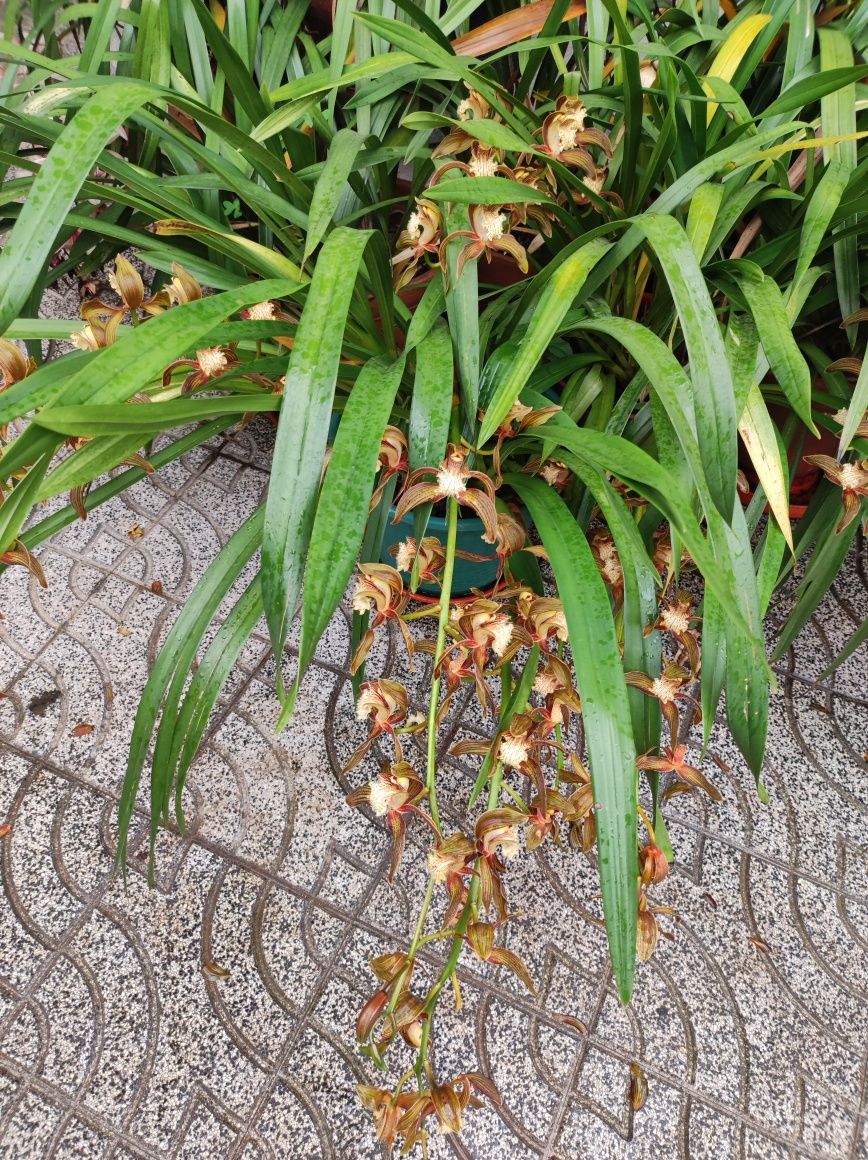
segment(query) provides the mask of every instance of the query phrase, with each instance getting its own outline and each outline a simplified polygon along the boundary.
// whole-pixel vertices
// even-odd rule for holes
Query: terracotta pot
[[[319,29],[330,31],[333,26],[336,0],[310,0],[307,12],[308,21]]]

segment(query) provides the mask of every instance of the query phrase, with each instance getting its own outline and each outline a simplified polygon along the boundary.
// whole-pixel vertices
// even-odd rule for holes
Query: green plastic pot
[[[457,548],[462,551],[491,557],[478,562],[456,557],[453,577],[452,594],[456,596],[468,595],[473,588],[488,589],[494,584],[498,577],[499,562],[494,552],[494,547],[482,540],[484,525],[477,516],[459,517],[457,536]],[[381,562],[395,566],[395,556],[389,552],[390,548],[414,535],[414,512],[407,513],[398,524],[393,523],[395,509],[393,507],[385,530],[381,553]],[[431,514],[425,535],[435,536],[445,546],[447,538],[447,521],[444,517]],[[418,590],[425,595],[439,596],[439,585],[421,582]],[[402,573],[405,582],[409,582],[409,573]]]

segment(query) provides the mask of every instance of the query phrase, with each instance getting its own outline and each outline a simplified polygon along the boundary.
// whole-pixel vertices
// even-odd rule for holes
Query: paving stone
[[[126,885],[115,870],[116,812],[136,707],[159,646],[213,555],[261,499],[274,429],[259,422],[190,453],[66,530],[39,551],[51,585],[44,591],[18,568],[0,577],[0,819],[13,827],[0,846],[0,1157],[18,1160],[283,1160],[358,1160],[384,1156],[354,1091],[358,1082],[393,1082],[409,1058],[397,1052],[381,1080],[354,1045],[357,1008],[375,988],[369,959],[407,941],[424,886],[425,833],[413,823],[396,881],[387,882],[390,840],[381,819],[346,806],[345,794],[374,775],[389,750],[380,744],[347,776],[340,769],[366,732],[355,716],[347,670],[350,648],[348,605],[335,614],[305,679],[292,726],[276,738],[275,667],[264,622],[244,649],[186,782],[183,835],[173,823],[158,835],[155,888],[146,880],[149,803],[146,777],[137,798]],[[508,946],[525,960],[538,987],[532,995],[510,972],[467,960],[460,971],[462,1008],[446,995],[438,1019],[434,1061],[444,1077],[474,1067],[489,1073],[505,1093],[504,1105],[469,1111],[463,1136],[432,1138],[431,1160],[713,1160],[867,1160],[868,1152],[868,702],[864,647],[828,679],[822,671],[868,611],[864,541],[860,537],[834,592],[778,667],[781,688],[772,698],[764,806],[725,728],[716,724],[705,768],[724,799],[677,798],[668,809],[677,863],[656,894],[666,937],[638,972],[635,999],[626,1011],[617,1001],[609,971],[596,870],[585,856],[550,843],[511,864]],[[455,739],[485,735],[488,724],[463,692],[451,705],[441,743],[443,817],[456,826],[477,765],[446,754]],[[405,681],[419,703],[429,662],[420,656],[412,673],[395,633],[377,639],[368,672]],[[648,1077],[648,1102],[635,1113],[627,1101],[631,1062]],[[446,946],[433,941],[419,962],[419,987],[436,977]],[[770,641],[792,602],[786,590],[771,609]],[[293,625],[284,661],[286,677],[295,675],[298,628]],[[253,575],[254,560],[232,590],[236,597]],[[409,737],[406,752],[420,756],[422,739]]]

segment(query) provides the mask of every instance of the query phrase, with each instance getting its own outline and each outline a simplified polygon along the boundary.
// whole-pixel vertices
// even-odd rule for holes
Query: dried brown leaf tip
[[[758,937],[750,937],[748,941],[764,954],[771,955],[772,953],[772,948],[766,941]]]
[[[12,827],[10,823],[2,823],[0,826],[0,839],[7,837],[12,831]]]
[[[79,723],[72,729],[72,736],[77,738],[87,736],[94,732],[94,725],[89,723]]]
[[[630,1068],[629,1097],[630,1103],[634,1111],[640,1111],[647,1099],[648,1091],[647,1079],[643,1070],[637,1063],[631,1061]]]
[[[586,1035],[588,1030],[587,1025],[581,1020],[574,1016],[562,1013],[554,1013],[553,1017],[561,1024],[575,1031],[581,1035]]]
[[[127,534],[129,538],[135,541],[139,540],[144,536],[145,530],[143,526],[137,523],[133,523],[127,530]]]
[[[201,969],[203,974],[208,978],[216,980],[222,980],[230,977],[231,973],[228,969],[213,961],[204,962]]]

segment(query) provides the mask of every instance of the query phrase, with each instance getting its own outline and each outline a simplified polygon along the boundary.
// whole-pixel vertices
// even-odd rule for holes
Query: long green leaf
[[[403,355],[390,364],[379,356],[365,364],[354,385],[341,418],[316,511],[305,572],[298,672],[295,683],[298,688],[320,638],[343,595],[361,546],[378,467],[378,457],[382,438],[403,373],[405,360]]]
[[[332,138],[325,164],[314,188],[309,214],[308,227],[303,259],[305,263],[324,237],[347,185],[347,180],[364,140],[352,129],[341,129]]]
[[[51,456],[47,453],[37,460],[22,479],[16,483],[10,494],[5,497],[0,505],[0,555],[12,548],[27,517],[34,503],[36,494],[46,472]]]
[[[97,90],[78,111],[72,121],[64,128],[33,181],[29,194],[0,256],[0,335],[20,313],[44,269],[60,230],[80,188],[110,137],[127,116],[152,96],[153,91],[133,81],[117,81],[110,87]]]
[[[435,466],[444,457],[449,431],[450,409],[453,389],[453,353],[448,327],[439,320],[418,346],[408,437],[410,471],[427,466]]]
[[[173,722],[172,747],[168,762],[175,788],[175,814],[181,832],[185,829],[182,801],[187,772],[195,757],[211,713],[221,690],[228,679],[243,647],[262,615],[263,609],[260,581],[258,575],[244,592],[226,618],[208,647],[193,677],[178,718]]]
[[[632,993],[635,965],[638,903],[637,850],[638,779],[631,716],[624,673],[607,593],[587,541],[560,496],[541,481],[512,473],[504,478],[527,506],[547,550],[565,612],[583,712],[595,801],[601,887],[606,927],[615,978],[621,1000],[627,1004]]]
[[[708,289],[689,241],[683,229],[673,217],[646,213],[636,221],[656,252],[671,292],[679,318],[690,361],[698,439],[711,495],[719,511],[728,518],[733,509],[737,463],[736,419],[734,389],[722,337]]]
[[[63,359],[40,369],[0,395],[0,423],[8,422],[38,407],[46,407],[61,397],[65,405],[77,405],[87,401],[105,403],[120,402],[130,398],[145,385],[158,379],[169,362],[197,346],[213,329],[238,310],[265,300],[290,296],[300,289],[299,284],[281,278],[253,283],[175,307],[121,336],[116,343],[100,351],[92,359],[70,359],[68,377],[62,377]]]
[[[726,617],[710,585],[705,587],[702,609],[702,664],[700,674],[700,697],[703,720],[703,751],[707,748],[726,676]]]
[[[37,412],[32,421],[37,425],[66,436],[95,436],[111,434],[139,433],[145,435],[226,414],[227,415],[280,410],[281,400],[280,396],[243,394],[205,397],[187,397],[165,402],[119,405],[87,404],[76,406],[58,406]]]
[[[410,470],[437,465],[444,458],[449,432],[454,371],[452,343],[448,328],[444,322],[438,321],[418,346],[408,436]],[[414,533],[417,543],[424,534],[431,509],[431,505],[423,505],[414,512]]]
[[[853,136],[857,130],[855,83],[851,83],[821,98],[821,123],[824,136],[845,138],[826,147],[825,153],[830,162],[838,159],[849,176],[856,168],[858,160],[857,143]],[[835,230],[843,235],[833,246],[837,292],[842,318],[847,318],[858,309],[860,297],[859,255],[856,234],[844,232],[847,223],[842,223]],[[845,33],[835,28],[823,28],[818,31],[821,72],[853,66],[853,47]],[[847,332],[851,342],[855,341],[856,328],[851,326]]]
[[[756,641],[762,641],[762,623],[751,546],[741,502],[737,499],[730,525],[722,521],[718,543],[725,542],[728,549],[730,567],[736,580],[736,590],[742,613],[752,632],[752,641],[746,642],[736,623],[727,621],[725,629],[726,641],[726,672],[725,679],[727,720],[732,734],[755,776],[758,793],[763,800],[767,800],[761,779],[768,722],[769,679],[763,653],[758,659]]]
[[[852,396],[847,408],[847,415],[842,428],[838,449],[839,460],[850,446],[856,431],[868,411],[868,356],[863,358]]]
[[[425,198],[435,201],[446,201],[459,204],[511,205],[517,203],[545,203],[553,200],[550,194],[508,179],[496,177],[485,177],[446,178],[425,190]]]
[[[476,429],[479,398],[480,368],[480,323],[478,262],[467,262],[458,276],[458,257],[464,245],[463,238],[454,238],[447,246],[448,289],[444,295],[458,373],[461,405],[462,430],[466,438],[471,439]],[[468,227],[468,217],[466,207],[454,206],[446,216],[448,233]]]
[[[184,604],[178,618],[169,633],[146,683],[136,716],[119,807],[119,828],[117,864],[124,869],[128,834],[149,743],[164,698],[167,712],[176,717],[178,699],[189,674],[200,641],[225,595],[257,548],[261,538],[264,510],[261,506],[230,539],[209,567]],[[151,843],[152,853],[160,818],[165,812],[171,787],[172,769],[157,764],[155,759],[151,781]]]
[[[540,295],[530,323],[518,340],[515,358],[504,364],[503,371],[493,386],[490,399],[479,434],[479,446],[483,444],[494,434],[519,396],[528,379],[557,332],[575,296],[579,292],[589,273],[610,247],[610,243],[596,239],[576,251],[554,271]]]
[[[750,308],[766,358],[791,407],[814,434],[818,434],[811,413],[811,375],[808,365],[793,336],[783,297],[777,284],[771,277],[765,276],[761,268],[753,262],[740,261],[737,266],[736,280]]]
[[[370,232],[338,227],[327,237],[319,256],[296,334],[287,374],[267,503],[262,553],[262,590],[271,639],[280,672],[280,659],[299,592],[315,511],[316,498],[327,440],[345,326],[356,278]]]
[[[775,428],[759,388],[755,385],[749,393],[747,402],[739,422],[739,431],[760,483],[768,499],[769,506],[791,550],[793,546],[792,533],[789,516],[789,493],[787,473]]]

